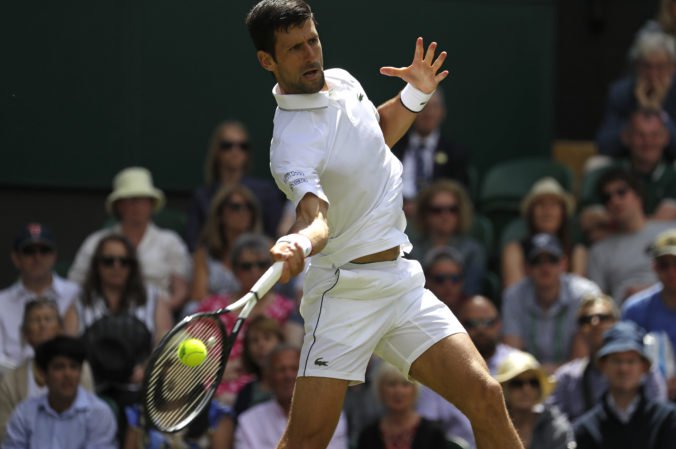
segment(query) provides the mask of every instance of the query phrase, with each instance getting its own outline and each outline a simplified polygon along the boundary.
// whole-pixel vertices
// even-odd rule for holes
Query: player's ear
[[[276,64],[271,54],[260,49],[257,53],[257,57],[260,64],[265,70],[269,71],[273,71]]]

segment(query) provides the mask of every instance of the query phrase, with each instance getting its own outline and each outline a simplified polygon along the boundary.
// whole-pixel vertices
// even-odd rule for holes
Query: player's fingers
[[[447,52],[443,51],[439,55],[432,65],[435,74],[439,69],[440,69],[444,62],[447,56]]]
[[[414,56],[414,62],[418,60],[424,59],[423,58],[423,53],[424,49],[423,45],[423,41],[422,37],[418,37],[416,41],[416,44]]]
[[[439,83],[445,79],[448,76],[449,72],[448,70],[445,70],[434,77],[437,83]]]
[[[436,42],[432,42],[428,47],[424,58],[425,62],[431,65],[433,63],[434,59],[434,55],[437,47],[437,43]]]
[[[403,68],[387,67],[381,67],[380,69],[380,73],[386,76],[395,77],[401,77],[401,75],[404,70]]]

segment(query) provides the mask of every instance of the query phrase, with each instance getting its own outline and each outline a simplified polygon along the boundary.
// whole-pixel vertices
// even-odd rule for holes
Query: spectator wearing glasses
[[[537,234],[528,241],[525,252],[527,268],[525,278],[507,289],[503,294],[502,312],[504,327],[503,341],[513,347],[524,350],[534,355],[543,365],[543,369],[551,374],[557,367],[572,358],[577,325],[577,311],[582,298],[587,293],[597,294],[601,291],[593,282],[574,274],[566,273],[566,259],[559,241],[555,236],[548,234]]]
[[[665,156],[672,161],[676,155],[676,90],[673,82],[676,71],[676,46],[673,37],[660,31],[638,33],[630,51],[630,57],[634,66],[634,73],[613,83],[610,88],[604,118],[596,137],[601,154],[614,157],[627,156],[628,148],[622,137],[622,133],[633,112],[640,108],[662,111],[669,137],[665,152]]]
[[[106,200],[106,210],[119,222],[113,226],[100,230],[87,237],[79,249],[72,267],[69,272],[69,278],[80,285],[84,283],[91,264],[91,259],[100,240],[110,234],[120,234],[125,236],[136,250],[141,267],[145,284],[154,286],[168,298],[172,311],[180,312],[188,298],[191,269],[190,255],[185,244],[178,234],[171,230],[158,227],[153,222],[153,214],[161,210],[165,202],[165,194],[154,186],[151,173],[143,167],[131,167],[123,170],[116,175],[113,181],[113,190]]]
[[[502,328],[499,312],[491,300],[482,296],[474,296],[460,306],[457,314],[458,318],[465,328],[472,341],[487,364],[490,374],[495,376],[498,367],[506,357],[517,349],[502,343],[500,339]],[[472,447],[476,445],[470,421],[453,405],[425,386],[421,386],[418,404],[418,411],[422,416],[439,424],[445,432],[448,439],[462,439]]]
[[[659,282],[648,289],[640,292],[628,299],[622,307],[622,319],[632,321],[648,332],[665,332],[671,344],[671,351],[676,347],[676,229],[671,229],[658,235],[651,248],[651,255],[653,259],[653,267]],[[673,373],[673,366],[669,370],[665,367],[664,374],[669,374],[667,381],[669,399],[676,401],[676,377]]]
[[[573,422],[600,401],[603,394],[607,389],[607,381],[600,370],[597,358],[597,354],[602,344],[604,333],[612,327],[619,320],[619,311],[612,298],[602,294],[587,295],[581,303],[577,315],[578,328],[581,339],[586,348],[588,356],[577,358],[563,365],[555,373],[556,387],[548,401],[555,405]],[[645,377],[645,393],[648,398],[660,401],[666,400],[666,388],[662,375],[654,368]]]
[[[676,409],[670,404],[654,401],[645,396],[642,386],[642,379],[650,368],[651,363],[643,344],[644,332],[633,322],[623,321],[616,324],[604,334],[603,343],[596,356],[600,368],[607,380],[608,388],[601,401],[575,422],[575,434],[578,449],[590,449],[603,448],[622,449],[626,448],[661,449],[673,448],[676,440]]]
[[[155,344],[168,332],[173,323],[168,301],[157,288],[145,284],[142,277],[140,264],[133,246],[123,235],[111,234],[100,240],[91,259],[88,273],[83,285],[81,300],[78,304],[81,332],[83,332],[96,321],[106,315],[131,314],[146,325],[152,336]]]
[[[509,354],[498,367],[496,378],[502,386],[509,415],[526,449],[569,449],[574,446],[574,438],[571,425],[564,415],[554,406],[546,404],[545,400],[551,392],[554,386],[553,382],[535,358],[530,354],[520,351],[516,351]]]
[[[191,298],[196,301],[200,301],[208,296],[222,294],[231,294],[239,290],[239,285],[232,271],[230,260],[230,252],[234,243],[238,237],[246,233],[258,233],[262,232],[261,208],[253,193],[247,188],[241,185],[236,185],[229,187],[223,187],[217,192],[212,201],[208,217],[198,246],[193,255],[193,264],[194,270],[191,291]]]
[[[253,177],[247,174],[251,161],[251,145],[248,132],[244,124],[238,121],[228,120],[219,124],[214,130],[210,140],[205,162],[204,172],[205,184],[195,190],[192,202],[189,210],[186,237],[190,250],[193,251],[198,248],[203,229],[208,218],[212,201],[217,192],[224,187],[232,187],[241,185],[249,189],[257,199],[259,204],[265,204],[262,214],[263,230],[268,236],[277,236],[277,224],[281,221],[284,204],[284,198],[272,181]]]
[[[10,256],[19,273],[19,278],[12,286],[0,291],[0,360],[0,376],[4,370],[13,368],[34,354],[31,346],[23,339],[19,324],[22,320],[26,304],[38,296],[54,300],[57,304],[59,315],[63,318],[65,332],[73,335],[77,333],[77,313],[75,305],[79,292],[77,285],[60,277],[53,271],[57,258],[57,248],[53,233],[48,227],[38,223],[29,223],[20,229],[15,238]]]
[[[627,297],[654,284],[657,280],[652,269],[652,260],[646,250],[660,232],[676,226],[676,221],[649,221],[643,210],[643,191],[639,181],[625,170],[618,168],[608,170],[601,175],[597,184],[598,193],[601,198],[616,231],[592,246],[589,252],[588,263],[588,277],[614,298],[618,305],[622,304]]]
[[[456,314],[462,304],[467,298],[463,291],[464,281],[464,276],[463,272],[464,262],[462,254],[453,248],[449,247],[432,248],[425,256],[422,264],[426,280],[426,287]]]
[[[417,201],[417,229],[406,231],[411,233],[410,238],[413,244],[413,249],[408,257],[414,259],[421,260],[428,251],[434,248],[445,247],[451,247],[458,251],[463,257],[463,270],[464,276],[463,293],[468,296],[480,293],[482,282],[486,267],[486,257],[485,250],[480,243],[468,235],[472,225],[473,217],[473,207],[464,187],[453,181],[444,180],[436,182],[419,194]]]
[[[299,324],[291,322],[289,318],[295,309],[295,302],[275,292],[271,291],[259,299],[249,315],[249,319],[245,321],[231,352],[222,381],[217,390],[216,395],[218,400],[228,405],[233,405],[237,394],[248,383],[255,379],[255,375],[246,371],[242,358],[244,350],[244,337],[247,333],[248,323],[257,316],[262,315],[276,320],[280,325],[287,340],[289,335],[297,335]],[[230,254],[232,268],[239,285],[239,290],[233,294],[214,295],[201,302],[198,308],[198,312],[210,312],[227,306],[250,291],[254,284],[272,263],[269,251],[272,244],[266,237],[258,234],[244,234],[235,241]],[[231,329],[236,319],[236,314],[226,314],[221,316],[227,330]]]
[[[570,218],[575,210],[575,199],[570,193],[566,192],[554,178],[546,177],[536,182],[521,203],[521,214],[526,222],[528,233],[522,240],[507,243],[502,251],[502,280],[505,288],[509,287],[525,277],[525,262],[524,247],[531,236],[541,233],[548,233],[556,236],[561,243],[568,260],[570,261],[568,271],[582,276],[585,272],[586,266],[586,249],[581,245],[573,245],[570,236]]]

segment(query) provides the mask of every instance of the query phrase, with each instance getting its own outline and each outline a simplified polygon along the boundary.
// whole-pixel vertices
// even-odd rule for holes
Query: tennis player
[[[272,92],[277,102],[271,148],[271,171],[279,187],[295,205],[297,217],[290,234],[280,238],[270,251],[274,259],[285,261],[282,282],[302,272],[305,256],[313,256],[305,280],[301,312],[306,323],[300,366],[287,428],[278,447],[290,449],[325,448],[337,424],[347,385],[363,382],[367,364],[373,352],[391,363],[404,373],[436,391],[464,412],[472,422],[479,448],[522,448],[506,412],[501,387],[490,377],[484,362],[454,314],[430,292],[424,289],[424,276],[420,264],[400,257],[412,248],[406,236],[402,194],[402,165],[389,149],[404,135],[448,71],[440,71],[447,53],[435,55],[437,44],[432,42],[425,51],[422,38],[417,39],[413,62],[406,68],[382,67],[382,75],[399,77],[408,83],[402,92],[376,109],[358,81],[343,69],[324,70],[322,48],[311,8],[302,0],[263,0],[251,9],[246,20],[261,66],[273,74],[277,82]]]

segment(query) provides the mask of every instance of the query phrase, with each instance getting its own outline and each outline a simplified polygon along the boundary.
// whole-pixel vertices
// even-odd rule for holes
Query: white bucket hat
[[[116,175],[113,181],[113,192],[110,193],[106,201],[106,210],[113,215],[113,205],[115,201],[126,198],[139,197],[148,197],[155,200],[154,212],[158,212],[164,205],[165,199],[163,192],[154,186],[151,173],[147,169],[140,167],[130,167],[123,170]]]
[[[521,211],[524,216],[526,216],[533,202],[540,197],[545,196],[554,196],[560,199],[565,206],[566,212],[569,216],[573,214],[575,210],[575,200],[573,196],[564,190],[558,182],[553,177],[545,177],[536,182],[532,187],[521,203]]]

